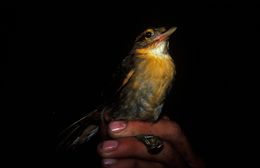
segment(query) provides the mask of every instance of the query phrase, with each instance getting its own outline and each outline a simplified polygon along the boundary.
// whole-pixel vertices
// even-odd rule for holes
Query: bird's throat
[[[145,48],[137,49],[135,53],[138,55],[147,55],[158,58],[165,58],[169,57],[168,50],[168,41],[158,41],[160,42],[156,42]]]

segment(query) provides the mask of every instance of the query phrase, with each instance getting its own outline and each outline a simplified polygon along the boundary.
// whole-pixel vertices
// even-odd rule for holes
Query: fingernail
[[[127,125],[126,122],[122,121],[113,121],[115,122],[111,122],[109,125],[109,127],[112,132],[116,132],[116,133],[121,131],[126,128]]]
[[[114,140],[107,140],[109,141],[104,141],[102,145],[102,150],[103,148],[104,152],[109,152],[113,151],[117,148],[118,144],[118,141]]]
[[[104,166],[104,167],[108,167],[116,163],[118,161],[115,159],[103,159],[102,162]]]

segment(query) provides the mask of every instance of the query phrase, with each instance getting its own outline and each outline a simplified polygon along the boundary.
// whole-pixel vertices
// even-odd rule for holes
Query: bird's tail
[[[57,151],[72,151],[77,150],[78,147],[88,141],[89,141],[91,137],[95,135],[98,131],[99,129],[99,125],[101,118],[101,112],[97,109],[89,113],[63,130],[58,136],[59,141],[57,147]]]

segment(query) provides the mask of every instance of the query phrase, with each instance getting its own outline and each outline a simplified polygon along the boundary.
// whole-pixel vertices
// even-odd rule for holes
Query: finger
[[[122,138],[115,140],[111,140],[105,141],[101,144],[99,145],[97,150],[101,157],[106,158],[115,158],[119,159],[130,158],[136,158],[149,161],[154,161],[165,164],[166,165],[171,165],[173,161],[174,162],[180,162],[181,160],[172,147],[169,142],[164,142],[164,146],[163,150],[159,153],[155,155],[153,155],[149,154],[145,146],[135,138],[133,137],[125,137],[127,138]]]
[[[183,136],[182,133],[181,128],[174,122],[167,119],[162,119],[157,122],[153,123],[152,122],[134,121],[127,121],[129,122],[122,121],[115,121],[110,123],[109,126],[109,131],[108,129],[109,135],[113,138],[118,138],[123,137],[134,136],[142,134],[148,134],[160,136],[163,139],[168,141],[173,142],[181,136]]]
[[[102,166],[105,168],[137,168],[162,168],[165,167],[161,164],[157,162],[146,161],[142,160],[132,159],[103,159],[102,162]]]

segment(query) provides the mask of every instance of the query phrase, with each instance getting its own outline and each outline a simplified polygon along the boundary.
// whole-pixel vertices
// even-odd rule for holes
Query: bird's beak
[[[157,37],[156,40],[161,41],[163,41],[169,38],[171,34],[172,34],[176,31],[177,27],[171,27],[171,28],[162,34]]]

